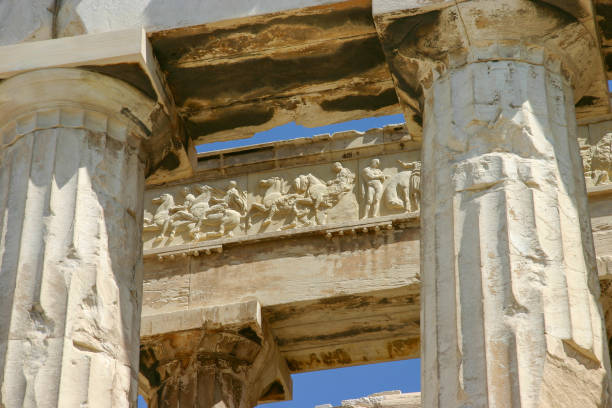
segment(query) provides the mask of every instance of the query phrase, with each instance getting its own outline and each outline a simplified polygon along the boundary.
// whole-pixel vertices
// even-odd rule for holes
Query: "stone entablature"
[[[198,155],[198,172],[195,177],[164,186],[151,186],[145,194],[144,255],[154,253],[162,257],[175,253],[201,254],[221,251],[222,244],[235,244],[252,239],[275,239],[296,234],[288,230],[298,230],[302,233],[321,233],[325,235],[391,227],[392,221],[417,219],[420,203],[420,145],[412,140],[402,125],[392,125],[363,132],[350,131],[205,153]],[[579,126],[579,138],[589,192],[596,193],[612,184],[612,122],[606,121]],[[164,254],[169,247],[174,250]]]
[[[200,172],[197,176],[181,184],[150,188],[145,195],[144,245],[147,250],[218,240],[257,236],[275,232],[308,228],[319,231],[334,227],[350,231],[370,228],[360,223],[371,223],[372,219],[391,216],[414,217],[419,209],[420,166],[418,145],[412,141],[402,126],[398,125],[364,132],[345,132],[308,139],[299,139],[200,155],[198,159]]]

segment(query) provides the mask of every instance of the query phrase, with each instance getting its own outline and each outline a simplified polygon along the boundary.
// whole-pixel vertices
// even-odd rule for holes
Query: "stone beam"
[[[261,312],[261,306],[256,300],[192,310],[179,313],[175,312],[143,318],[141,333],[141,389],[148,401],[148,406],[153,408],[183,406],[204,407],[251,408],[260,403],[288,400],[292,398],[292,382],[285,360],[281,355],[275,341]]]
[[[419,392],[409,393],[401,393],[401,391],[385,391],[358,398],[345,400],[341,401],[341,405],[333,408],[421,408],[421,396]],[[331,404],[327,404],[325,405],[319,405],[314,408],[332,408]]]
[[[371,16],[371,1],[353,0],[333,4],[227,21],[220,21],[186,29],[170,30],[150,33],[150,39],[173,92],[188,134],[198,143],[243,137],[292,121],[310,127],[365,117],[400,113],[391,79]]]

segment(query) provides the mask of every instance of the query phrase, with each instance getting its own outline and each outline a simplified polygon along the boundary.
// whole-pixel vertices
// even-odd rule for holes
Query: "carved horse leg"
[[[273,203],[268,210],[268,214],[266,218],[262,223],[262,227],[263,225],[264,227],[270,224],[272,221],[273,216],[278,212],[277,204]]]
[[[155,241],[161,241],[165,237],[167,230],[170,225],[170,217],[169,217],[165,220],[164,220],[163,224],[160,230],[160,232],[155,239]]]
[[[412,198],[410,192],[410,188],[408,187],[403,187],[402,189],[403,195],[404,207],[406,212],[410,212],[414,211],[413,208]]]

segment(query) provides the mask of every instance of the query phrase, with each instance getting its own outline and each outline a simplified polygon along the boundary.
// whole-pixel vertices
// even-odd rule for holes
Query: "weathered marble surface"
[[[14,44],[26,41],[37,41],[52,38],[53,24],[53,9],[55,0],[28,0],[26,1],[4,1],[0,2],[0,45]]]
[[[456,67],[439,76],[427,91],[423,144],[423,208],[422,213],[423,279],[423,404],[432,407],[457,407],[467,405],[484,407],[517,404],[527,407],[610,406],[610,363],[601,307],[591,227],[589,223],[584,175],[578,147],[571,84],[552,63],[544,68],[536,55],[523,54],[526,61],[477,61]]]
[[[205,308],[195,308],[186,313],[172,313],[145,318],[143,322],[141,352],[141,389],[145,395],[150,408],[187,406],[200,407],[251,408],[260,403],[288,400],[292,398],[292,382],[285,359],[281,356],[272,333],[261,312],[261,305],[255,300]]]
[[[55,69],[19,75],[0,83],[0,293],[0,406],[8,408],[26,407],[129,406],[137,401],[138,353],[142,287],[142,247],[139,239],[142,228],[142,200],[145,164],[140,156],[140,143],[145,136],[138,122],[121,114],[122,108],[129,106],[134,117],[144,123],[155,104],[134,89],[116,80],[93,73],[69,69]]]
[[[587,187],[607,185],[612,183],[612,121],[601,121],[595,123],[579,127],[578,140],[580,147],[580,152],[582,156],[586,182]]]
[[[150,187],[145,194],[145,211],[144,240],[146,249],[165,248],[188,243],[194,244],[220,238],[250,236],[268,232],[297,229],[313,226],[332,226],[361,219],[369,220],[396,214],[412,215],[418,212],[420,196],[420,154],[411,143],[395,142],[400,150],[384,150],[383,129],[378,129],[380,140],[374,143],[382,154],[376,155],[369,143],[360,140],[364,135],[360,133],[340,134],[331,138],[348,147],[344,151],[345,156],[356,158],[335,161],[324,152],[312,151],[313,162],[307,166],[291,166],[291,159],[287,158],[288,164],[271,171],[249,171],[267,161],[259,156],[259,151],[267,151],[267,145],[244,149],[255,152],[241,157],[243,163],[230,169],[235,176],[206,181],[206,173],[201,176],[205,180],[166,187]],[[285,150],[292,150],[294,156],[305,155],[298,140],[292,145],[284,143]],[[406,132],[399,126],[396,131],[398,141]],[[215,161],[214,154],[206,154],[201,158]],[[233,157],[233,152],[224,152],[227,157]]]
[[[374,0],[375,21],[406,118],[423,119],[422,190],[421,230],[423,405],[428,407],[499,406],[543,407],[610,406],[610,364],[602,310],[582,163],[576,138],[576,109],[587,99],[605,101],[599,114],[609,113],[609,97],[601,86],[601,58],[592,22],[585,18],[592,12],[590,2],[572,2],[571,10],[558,1],[553,8],[547,2],[472,0],[458,2]],[[419,125],[410,130],[418,137]]]

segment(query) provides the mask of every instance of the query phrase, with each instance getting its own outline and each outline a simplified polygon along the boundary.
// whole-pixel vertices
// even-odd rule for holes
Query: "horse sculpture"
[[[152,203],[158,205],[156,210],[152,217],[147,217],[145,214],[143,231],[161,231],[154,240],[161,240],[165,235],[168,228],[171,224],[171,219],[170,210],[175,207],[174,199],[169,193],[164,193],[152,200]]]
[[[152,217],[145,219],[144,231],[160,231],[155,240],[162,240],[168,231],[170,239],[174,238],[176,233],[187,230],[192,239],[201,240],[219,237],[226,235],[232,236],[234,230],[239,224],[246,211],[246,197],[244,193],[238,195],[240,211],[234,209],[223,199],[217,199],[219,203],[211,207],[210,201],[215,195],[223,195],[224,192],[205,185],[194,186],[197,197],[186,193],[185,203],[181,205],[175,205],[172,195],[165,193],[151,201],[159,206]],[[216,227],[216,231],[202,232],[204,226]]]
[[[262,223],[262,227],[269,225],[276,214],[284,214],[289,213],[291,216],[290,222],[280,229],[286,229],[298,227],[298,220],[301,220],[309,211],[300,211],[297,207],[299,198],[304,198],[299,194],[289,193],[283,189],[283,179],[279,177],[272,177],[260,181],[259,186],[265,190],[261,203],[253,203],[251,208],[267,215]]]
[[[241,193],[236,191],[236,200],[239,202],[233,203],[238,207],[239,211],[230,207],[231,203],[224,199],[217,199],[218,204],[210,207],[210,201],[213,197],[213,193],[220,195],[224,193],[209,186],[200,186],[203,195],[209,194],[205,201],[206,205],[196,209],[198,218],[198,222],[191,231],[191,235],[196,241],[220,237],[225,235],[232,236],[236,227],[239,226],[242,218],[246,214],[247,206],[247,200],[246,193]],[[212,226],[217,228],[217,230],[204,233],[200,231],[202,226]]]
[[[401,171],[391,178],[388,183],[383,194],[383,200],[387,208],[394,210],[403,210],[407,212],[414,212],[419,210],[420,194],[420,169]]]
[[[339,198],[339,194],[331,194],[328,185],[310,173],[306,175],[299,175],[294,181],[295,190],[304,194],[304,198],[298,201],[303,204],[307,204],[313,207],[315,214],[315,219],[318,225],[325,224],[327,215],[325,209],[330,208],[338,202]]]
[[[170,210],[171,214],[171,221],[170,238],[173,238],[177,232],[187,229],[192,237],[193,238],[195,233],[200,227],[206,215],[206,212],[209,208],[209,201],[212,196],[212,188],[205,185],[195,186],[196,193],[198,194],[186,208],[176,207]]]

